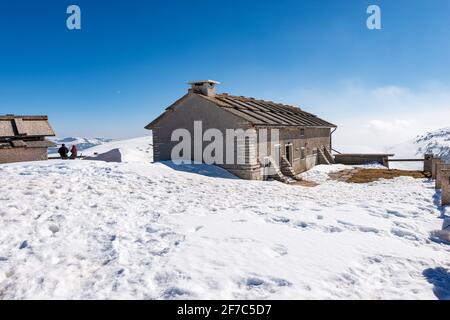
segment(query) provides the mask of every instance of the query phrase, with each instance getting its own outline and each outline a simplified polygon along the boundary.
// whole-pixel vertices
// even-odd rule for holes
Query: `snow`
[[[97,160],[111,162],[153,162],[152,140],[152,136],[147,136],[145,137],[140,137],[132,139],[109,142],[84,150],[83,155],[88,157],[88,160]]]
[[[116,149],[120,151],[122,162],[82,161],[55,161],[0,165],[0,299],[322,299],[450,299],[449,248],[447,244],[430,240],[430,233],[440,229],[448,208],[439,207],[432,181],[404,177],[365,184],[352,184],[328,179],[328,174],[348,166],[319,166],[303,175],[321,184],[312,188],[272,182],[245,181],[236,178],[220,168],[209,166],[176,166],[171,163],[150,163],[148,137],[119,143],[115,142],[90,149],[90,153],[104,153]]]

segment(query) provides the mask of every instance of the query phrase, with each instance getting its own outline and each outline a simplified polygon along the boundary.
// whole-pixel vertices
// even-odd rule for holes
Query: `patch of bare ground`
[[[316,183],[311,181],[299,180],[297,180],[294,182],[289,183],[289,185],[296,186],[311,187],[315,187],[319,185],[319,184]]]
[[[399,177],[405,176],[414,178],[419,179],[425,178],[429,178],[429,175],[421,171],[412,171],[392,169],[367,169],[358,168],[354,169],[346,170],[328,174],[333,181],[334,180],[342,181],[350,183],[367,183],[379,180],[380,179],[393,179]]]

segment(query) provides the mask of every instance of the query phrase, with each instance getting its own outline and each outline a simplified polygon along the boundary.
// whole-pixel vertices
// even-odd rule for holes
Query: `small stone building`
[[[44,138],[49,136],[56,136],[48,121],[48,116],[20,116],[10,115],[0,116],[0,163],[6,163],[28,161],[48,160],[47,148],[56,145]]]
[[[264,129],[278,129],[279,135],[278,142],[247,141],[245,147],[246,164],[217,164],[239,177],[252,180],[263,180],[265,176],[264,171],[266,164],[262,162],[259,154],[262,149],[269,151],[269,157],[279,157],[279,177],[288,176],[294,177],[298,174],[311,168],[320,163],[329,163],[335,161],[331,155],[332,134],[337,126],[297,107],[253,98],[216,93],[216,86],[218,82],[210,80],[190,82],[191,87],[187,94],[166,109],[164,113],[147,125],[146,129],[152,130],[153,137],[154,161],[171,160],[171,151],[178,141],[171,141],[172,131],[181,128],[187,129],[194,136],[194,121],[202,121],[203,131],[213,128],[221,131],[225,135],[227,129],[241,129],[245,130],[252,128],[258,132]],[[190,158],[194,161],[194,151],[191,152]],[[276,150],[275,154],[271,154],[272,150]],[[262,144],[269,143],[268,147]],[[209,144],[205,143],[203,147]]]

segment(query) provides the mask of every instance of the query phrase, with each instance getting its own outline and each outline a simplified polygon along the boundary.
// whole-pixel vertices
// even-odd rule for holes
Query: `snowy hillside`
[[[89,148],[109,142],[113,141],[112,139],[98,138],[89,138],[71,137],[67,137],[65,138],[50,138],[48,139],[55,143],[59,146],[53,148],[49,148],[49,152],[47,153],[52,154],[57,153],[58,149],[62,144],[66,144],[66,145],[69,149],[73,144],[77,145],[78,151],[82,151]]]
[[[445,128],[418,136],[411,140],[398,145],[386,148],[385,152],[395,153],[395,158],[423,158],[425,154],[429,153],[437,155],[450,162],[450,128]],[[423,168],[423,164],[419,163],[392,163],[394,168],[412,169],[410,168],[417,169]]]
[[[110,162],[138,162],[147,163],[153,161],[152,136],[146,136],[132,139],[109,142],[84,150],[82,155],[88,156],[87,160],[100,160]]]
[[[313,188],[276,183],[238,180],[216,166],[175,166],[169,163],[83,161],[55,161],[0,165],[0,299],[178,299],[262,299],[271,298],[304,299],[450,299],[449,246],[429,241],[430,231],[441,229],[443,209],[436,206],[434,189],[431,182],[406,177],[363,184],[350,184],[327,179],[327,173],[346,167],[319,166],[304,176],[322,184]],[[132,157],[124,148],[132,147],[131,143],[113,147]]]

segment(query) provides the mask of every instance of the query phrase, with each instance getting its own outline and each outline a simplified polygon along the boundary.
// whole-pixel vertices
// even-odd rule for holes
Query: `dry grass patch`
[[[393,179],[399,177],[405,176],[420,179],[429,177],[429,175],[421,171],[413,171],[390,169],[365,169],[359,168],[357,169],[345,170],[338,172],[329,174],[331,179],[336,180],[343,181],[351,183],[367,183],[379,180],[380,179]]]
[[[301,180],[297,180],[297,181],[290,183],[289,184],[289,185],[294,186],[313,187],[315,187],[319,185],[320,184],[311,181]]]

